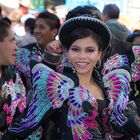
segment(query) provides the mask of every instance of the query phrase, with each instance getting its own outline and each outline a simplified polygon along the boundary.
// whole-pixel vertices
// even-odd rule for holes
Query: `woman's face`
[[[94,41],[91,37],[87,37],[85,38],[76,40],[71,46],[67,53],[68,54],[68,58],[70,62],[71,63],[73,64],[75,68],[77,73],[82,74],[89,74],[87,73],[91,74],[95,65],[96,65],[97,61],[100,60],[101,52],[99,52],[99,47],[95,40]]]
[[[138,36],[134,38],[133,43],[135,43],[140,44],[140,36]]]

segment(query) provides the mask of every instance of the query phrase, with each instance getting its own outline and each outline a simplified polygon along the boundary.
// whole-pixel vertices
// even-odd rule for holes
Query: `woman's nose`
[[[81,51],[78,56],[80,57],[78,58],[85,58],[86,57],[86,53],[83,51]]]
[[[17,51],[18,49],[18,48],[15,44],[14,50]]]

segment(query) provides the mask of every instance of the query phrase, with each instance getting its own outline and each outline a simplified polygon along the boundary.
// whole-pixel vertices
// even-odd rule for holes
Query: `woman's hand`
[[[46,46],[46,50],[50,52],[51,53],[62,53],[63,51],[60,41],[56,40],[53,41]]]

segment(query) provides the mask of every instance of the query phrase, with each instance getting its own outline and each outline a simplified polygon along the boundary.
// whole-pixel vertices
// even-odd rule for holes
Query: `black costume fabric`
[[[3,133],[5,132],[8,127],[13,121],[15,117],[22,113],[26,106],[26,93],[25,88],[21,79],[19,75],[7,70],[8,69],[4,69],[3,72],[3,73],[0,79],[0,132]],[[0,136],[1,138],[1,133]]]

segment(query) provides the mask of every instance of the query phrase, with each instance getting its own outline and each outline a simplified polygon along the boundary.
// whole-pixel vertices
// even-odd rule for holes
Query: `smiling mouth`
[[[35,37],[41,37],[41,35],[39,34],[35,34]]]
[[[77,66],[81,68],[85,68],[90,64],[88,63],[79,62],[75,64],[77,65]]]

